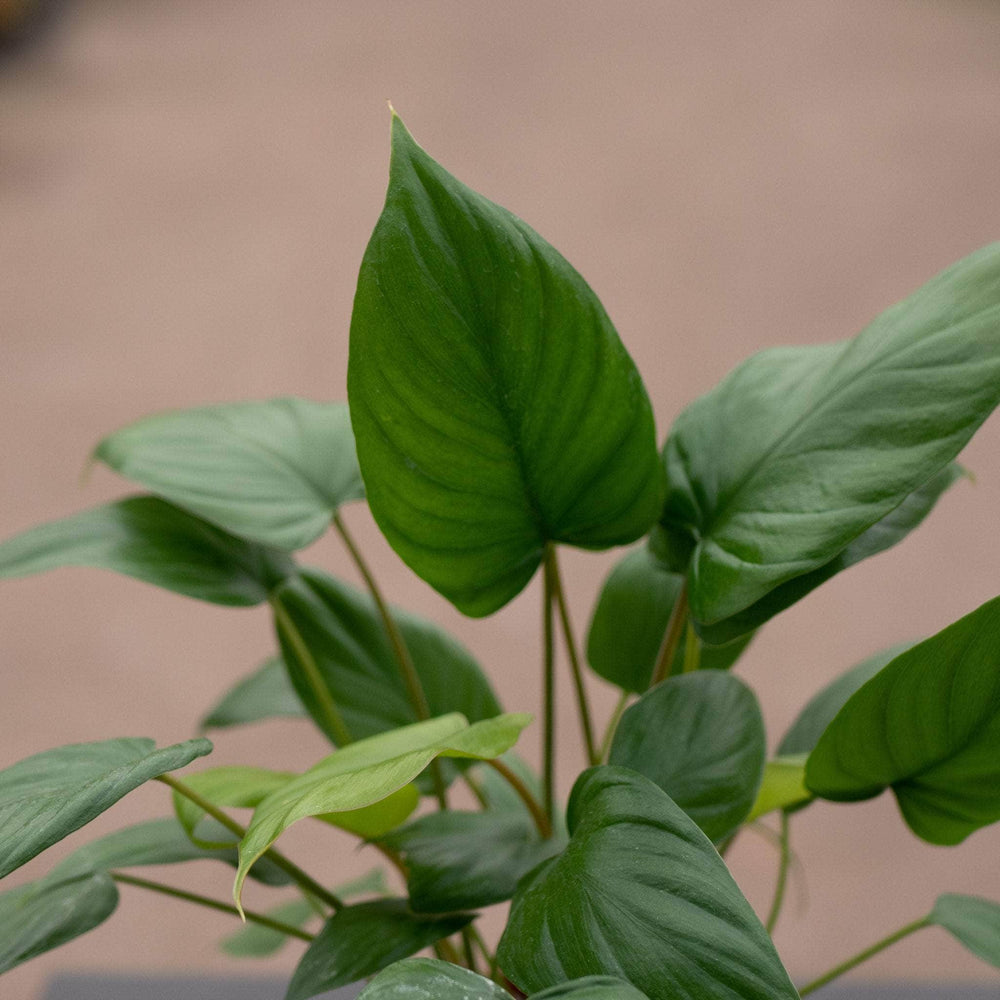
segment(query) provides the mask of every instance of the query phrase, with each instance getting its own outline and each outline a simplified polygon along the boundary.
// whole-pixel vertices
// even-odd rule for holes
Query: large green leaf
[[[674,676],[653,688],[626,711],[619,722],[609,756],[610,764],[624,766],[645,775],[666,792],[697,824],[710,839],[719,843],[745,820],[755,801],[765,767],[766,739],[763,719],[755,694],[734,675],[713,671]]]
[[[158,775],[183,767],[196,758],[211,752],[212,744],[206,739],[195,739],[157,750],[153,739],[125,738],[92,743],[70,745],[41,752],[0,771],[0,877],[5,876],[47,848],[89,822],[135,788]]]
[[[251,723],[274,717],[304,717],[308,714],[292,685],[282,657],[276,656],[268,659],[257,671],[240,681],[223,696],[204,717],[200,724],[200,729],[223,728]]]
[[[857,537],[831,561],[815,570],[796,577],[780,585],[746,609],[713,625],[699,624],[698,630],[705,642],[732,643],[788,607],[837,574],[853,565],[893,547],[918,526],[930,512],[942,494],[965,474],[957,464],[951,463],[903,500],[898,506]]]
[[[541,865],[521,881],[499,949],[499,962],[508,978],[528,994],[588,975],[608,975],[623,978],[654,1000],[733,1000],[797,1000],[797,996],[767,934],[710,841],[675,803],[647,778],[625,768],[606,766],[586,770],[576,782],[569,803],[570,844],[562,855]]]
[[[114,912],[118,901],[118,890],[106,873],[95,873],[47,885],[40,883],[29,883],[0,894],[0,974],[28,960],[68,942],[98,926]]]
[[[283,398],[260,402],[231,403],[160,414],[145,418],[103,439],[94,454],[117,471],[163,497],[238,536],[281,549],[293,550],[311,543],[325,531],[340,505],[364,497],[347,406],[341,403],[318,403],[296,398]]]
[[[256,810],[240,847],[240,864],[233,894],[238,904],[245,875],[248,869],[289,826],[306,817],[355,810],[380,802],[410,783],[438,756],[478,759],[492,759],[509,750],[532,717],[524,714],[509,714],[470,725],[462,715],[454,713],[354,742],[325,758],[305,773],[263,800]]]
[[[303,570],[299,576],[289,579],[276,590],[273,599],[283,607],[307,647],[353,738],[362,738],[418,721],[402,680],[399,665],[372,600],[352,587],[316,570]],[[433,623],[404,611],[392,611],[420,678],[432,716],[460,712],[472,721],[495,717],[501,710],[489,683],[468,650]],[[333,739],[327,718],[318,704],[298,649],[279,624],[277,633],[294,688],[318,725]]]
[[[833,344],[763,351],[742,364],[716,388],[686,409],[677,420],[664,447],[669,487],[663,522],[669,532],[687,538],[692,550],[689,577],[692,616],[704,627],[738,614],[787,581],[826,566],[853,541],[943,469],[953,459],[1000,400],[1000,244],[994,244],[952,266],[906,300],[887,311],[853,340]]]
[[[1000,968],[1000,904],[980,897],[954,894],[944,894],[937,899],[930,915],[930,922],[946,930],[971,952],[995,967]]]
[[[241,540],[157,497],[140,496],[118,501],[31,529],[0,544],[0,577],[18,577],[67,566],[85,566],[112,570],[196,599],[229,606],[252,606],[265,601],[271,588],[294,569],[284,553]]]
[[[917,835],[934,844],[956,844],[981,827],[1000,819],[1000,602],[997,598],[895,658],[850,698],[825,731],[808,758],[805,785],[818,796],[842,802],[871,798],[891,786],[906,822]]]
[[[412,958],[397,962],[386,968],[373,978],[359,996],[358,1000],[510,1000],[510,994],[495,983],[470,971],[440,960],[421,958]]]
[[[412,569],[466,613],[479,616],[496,611],[526,586],[552,540],[593,549],[627,543],[643,535],[658,517],[663,497],[663,474],[656,457],[652,411],[638,373],[596,296],[567,261],[523,222],[457,181],[419,148],[395,115],[387,200],[363,259],[353,311],[348,384],[352,420],[371,510],[390,543]]]
[[[587,659],[597,674],[625,690],[640,693],[647,690],[671,613],[681,589],[683,576],[666,570],[645,545],[626,555],[613,569],[606,580],[592,618],[587,643]],[[704,645],[701,651],[700,669],[729,670],[753,638],[748,634],[733,642],[718,646]],[[679,674],[684,666],[686,634],[679,643],[669,674]]]
[[[432,918],[416,916],[408,910],[406,900],[379,900],[345,907],[333,916],[310,944],[296,969],[286,994],[286,1000],[305,1000],[325,991],[357,982],[461,929],[469,923],[473,916],[463,914]]]

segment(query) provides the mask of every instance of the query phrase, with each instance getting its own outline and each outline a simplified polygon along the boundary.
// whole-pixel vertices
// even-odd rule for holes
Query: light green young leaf
[[[304,717],[308,715],[290,680],[282,658],[276,655],[270,658],[254,673],[245,678],[228,691],[201,721],[199,729],[224,728],[251,723],[278,716],[293,717]]]
[[[788,581],[823,567],[952,461],[1000,399],[1000,244],[991,245],[960,261],[881,316],[853,340],[833,344],[769,350],[752,357],[678,417],[664,449],[670,487],[662,524],[670,531],[687,536],[694,548],[688,577],[692,615],[703,628],[740,613]]]
[[[303,818],[357,810],[380,802],[410,783],[438,756],[478,759],[491,759],[509,750],[516,742],[521,731],[532,719],[527,714],[509,714],[470,725],[462,715],[454,713],[354,742],[325,758],[308,771],[262,801],[256,810],[240,847],[240,863],[233,895],[239,906],[243,882],[249,868],[286,829]]]
[[[510,994],[495,983],[470,971],[440,960],[423,958],[409,958],[392,964],[374,976],[359,996],[358,1000],[510,1000]]]
[[[775,758],[767,762],[758,795],[746,821],[751,822],[768,813],[778,809],[791,809],[808,803],[813,798],[812,793],[805,786],[805,769],[807,754]]]
[[[287,551],[304,547],[323,534],[340,505],[365,497],[346,404],[318,403],[296,398],[283,398],[265,401],[216,405],[149,416],[103,439],[94,455],[123,475],[236,536]]]
[[[295,569],[286,554],[238,539],[156,497],[138,496],[112,503],[31,529],[0,544],[0,577],[18,577],[68,566],[84,566],[111,570],[193,598],[227,606],[252,606],[265,601],[271,588]]]
[[[1000,968],[1000,903],[979,897],[946,893],[938,898],[930,914],[930,922],[948,931],[967,949],[992,966]]]
[[[916,835],[934,844],[956,844],[981,827],[1000,819],[1000,601],[999,597],[896,657],[852,696],[829,725],[808,758],[805,783],[816,796],[837,801],[854,801],[874,797],[891,786],[905,820]]]
[[[371,510],[388,541],[414,571],[469,615],[482,616],[501,608],[525,586],[542,560],[546,543],[561,542],[593,549],[628,543],[644,534],[660,514],[664,473],[657,460],[652,411],[638,373],[596,296],[566,260],[523,222],[459,182],[431,159],[393,116],[390,182],[385,205],[363,260],[353,312],[348,384],[352,420]]]
[[[212,750],[212,744],[206,739],[195,739],[157,750],[152,739],[126,738],[100,742],[69,745],[41,752],[0,771],[0,879],[41,852],[89,822],[135,788],[158,775],[183,767]]]

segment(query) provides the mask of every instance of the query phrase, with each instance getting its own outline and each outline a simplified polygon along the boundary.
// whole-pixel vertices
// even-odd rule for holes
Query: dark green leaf
[[[325,531],[340,505],[364,497],[347,406],[341,403],[317,403],[292,397],[259,402],[223,404],[155,415],[139,421],[102,440],[94,454],[117,471],[185,509],[239,537],[291,551],[311,543]]]
[[[655,1000],[676,1000],[693,997],[703,1000],[797,1000],[797,995],[764,929],[713,846],[688,816],[648,779],[625,768],[606,766],[585,771],[575,785],[569,803],[570,844],[562,855],[541,865],[523,879],[513,900],[509,922],[500,943],[499,962],[506,975],[528,994],[589,975],[620,976]]]
[[[663,523],[672,532],[687,532],[695,546],[688,576],[693,617],[704,627],[738,614],[786,582],[821,568],[947,466],[1000,400],[1000,244],[994,244],[959,262],[884,314],[853,340],[825,345],[763,351],[742,364],[714,390],[691,405],[676,421],[664,450],[670,488]]]
[[[286,1000],[307,1000],[321,992],[356,982],[462,929],[472,919],[470,915],[429,918],[418,917],[409,911],[405,900],[378,900],[343,908],[329,920],[307,949],[295,971],[286,994]]]
[[[355,589],[317,570],[303,570],[299,576],[289,579],[275,592],[274,599],[279,601],[298,630],[354,739],[362,738],[417,721],[416,713],[407,695],[398,664],[373,601]],[[414,615],[394,609],[394,615],[422,683],[432,716],[460,712],[473,722],[493,717],[501,711],[487,679],[466,649],[437,626]],[[281,628],[277,631],[294,688],[320,728],[333,740],[326,717],[318,704],[296,648]]]
[[[467,188],[425,154],[394,115],[390,178],[386,203],[363,260],[353,312],[348,385],[352,419],[372,513],[391,544],[413,570],[469,615],[486,615],[500,608],[523,588],[541,562],[546,542],[557,541],[588,548],[603,548],[636,540],[654,523],[662,506],[663,474],[655,455],[655,432],[650,404],[634,365],[595,295],[567,261],[521,220]]]
[[[665,570],[657,559],[644,546],[627,554],[614,568],[606,580],[592,618],[587,644],[587,654],[590,665],[598,675],[625,690],[640,693],[647,690],[673,607],[680,592],[683,576]],[[753,635],[747,635],[723,646],[702,646],[699,669],[729,669],[749,644]],[[686,635],[680,641],[669,674],[680,674],[683,665],[686,641]]]
[[[142,496],[118,501],[31,529],[0,544],[0,577],[18,577],[66,566],[84,566],[112,570],[193,598],[228,606],[253,606],[266,600],[270,589],[294,569],[285,554],[238,539],[158,498]]]
[[[930,922],[945,929],[970,951],[994,967],[1000,968],[1000,903],[978,897],[946,893],[938,898],[930,914]]]
[[[0,974],[28,960],[68,942],[97,927],[114,912],[119,898],[116,887],[108,875],[97,873],[52,884],[30,883],[0,894]]]
[[[0,772],[0,877],[5,876],[50,846],[89,822],[135,788],[158,775],[183,767],[196,758],[211,752],[212,744],[206,739],[197,739],[156,750],[154,740],[136,738],[70,745],[45,751],[23,760]]]
[[[671,677],[651,690],[621,716],[608,761],[642,773],[667,793],[715,843],[723,840],[745,820],[753,805],[761,783],[766,757],[766,738],[762,715],[755,694],[732,674],[710,671]]]
[[[440,960],[421,958],[401,960],[386,968],[372,979],[359,996],[358,1000],[510,1000],[510,994],[493,982],[465,969]]]
[[[799,600],[821,584],[851,566],[892,547],[902,540],[924,520],[945,490],[965,474],[960,467],[953,462],[904,499],[902,503],[856,538],[830,562],[813,571],[794,578],[780,585],[748,608],[713,625],[699,624],[698,629],[704,641],[719,643],[733,642],[737,637],[746,634]]]
[[[934,844],[956,844],[981,827],[1000,819],[1000,598],[996,598],[937,634],[900,654],[853,695],[830,724],[808,758],[805,785],[818,796],[842,802],[871,798],[891,786],[906,822],[917,835]]]
[[[557,1000],[557,998],[569,998],[569,1000],[649,1000],[646,996],[634,987],[620,979],[604,976],[589,976],[556,986],[533,995],[532,1000]]]
[[[781,756],[808,754],[813,750],[825,730],[851,696],[902,652],[911,647],[913,643],[904,643],[876,653],[839,677],[819,692],[808,702],[787,732],[778,747],[777,753]]]
[[[206,715],[200,723],[200,729],[223,728],[251,723],[278,716],[303,717],[308,715],[292,685],[282,658],[275,656],[267,660],[260,669],[235,685]]]

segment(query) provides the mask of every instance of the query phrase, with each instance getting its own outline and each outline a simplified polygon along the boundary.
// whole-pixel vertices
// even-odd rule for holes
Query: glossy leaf
[[[377,974],[360,994],[358,1000],[510,1000],[510,994],[495,983],[468,970],[440,960],[423,958],[411,958],[394,963]]]
[[[1000,819],[1000,602],[997,598],[895,658],[850,698],[826,730],[807,760],[806,784],[817,796],[842,802],[871,798],[891,786],[906,822],[917,835],[934,844],[956,844],[981,827]]]
[[[70,745],[41,752],[0,771],[0,877],[5,876],[41,852],[89,822],[135,788],[158,775],[180,768],[211,751],[213,745],[205,739],[195,739],[157,750],[153,740],[136,738]]]
[[[355,589],[317,570],[303,570],[300,575],[285,582],[273,596],[284,608],[307,647],[353,738],[359,739],[418,721],[402,681],[399,666],[372,600]],[[488,681],[467,649],[433,623],[401,610],[392,611],[413,660],[433,717],[457,711],[474,721],[495,717],[501,710]],[[328,721],[317,703],[297,648],[279,626],[278,632],[282,651],[294,688],[318,725],[333,740]]]
[[[341,403],[320,403],[294,398],[284,398],[258,402],[231,403],[158,414],[136,422],[102,440],[94,455],[128,478],[235,535],[286,551],[307,546],[324,532],[340,505],[364,497],[347,406]]]
[[[664,449],[670,489],[663,520],[667,530],[688,536],[693,549],[688,579],[693,617],[704,627],[739,614],[786,582],[827,565],[849,545],[948,465],[1000,400],[1000,244],[994,244],[960,261],[884,314],[853,340],[826,345],[773,349],[751,357],[708,394],[695,402],[677,419]]]
[[[930,922],[945,929],[972,953],[995,967],[1000,968],[1000,903],[979,897],[946,893],[938,898],[930,914]]]
[[[637,540],[655,522],[663,502],[663,472],[657,461],[652,411],[638,373],[596,296],[566,260],[523,222],[459,182],[432,160],[393,116],[389,188],[385,205],[362,262],[352,320],[348,383],[352,419],[370,507],[388,541],[414,571],[469,615],[486,615],[503,606],[524,587],[541,562],[547,541],[600,549]]]
[[[461,929],[471,921],[471,914],[432,918],[419,917],[409,912],[405,900],[380,900],[345,907],[331,918],[308,947],[294,973],[285,1000],[305,1000],[325,991],[357,982]]]
[[[766,739],[763,719],[756,697],[747,686],[733,675],[711,671],[675,676],[654,687],[622,715],[610,751],[609,762],[642,773],[666,792],[698,825],[711,840],[719,843],[742,823],[752,808],[763,776],[766,754]]]
[[[246,871],[289,826],[306,817],[360,809],[380,802],[410,783],[438,756],[491,759],[509,750],[532,717],[524,714],[509,714],[470,725],[464,717],[456,713],[405,727],[352,743],[324,759],[305,773],[262,801],[256,810],[240,847],[240,865],[233,894],[238,904]]]
[[[629,553],[615,566],[606,580],[592,618],[587,643],[587,660],[598,675],[625,690],[640,693],[647,690],[671,613],[681,588],[683,576],[667,571],[645,545]],[[733,642],[720,646],[702,646],[699,669],[727,670],[732,666],[750,642],[752,635],[745,635]],[[669,673],[680,674],[684,663],[686,636],[682,636]]]
[[[696,997],[702,1000],[797,1000],[797,996],[766,932],[712,844],[685,813],[648,779],[628,769],[609,766],[585,770],[575,785],[569,803],[570,842],[563,854],[536,869],[521,881],[500,946],[499,962],[507,977],[528,994],[591,974],[621,977],[654,1000]]]
[[[0,893],[0,974],[28,960],[77,938],[103,923],[115,910],[119,898],[117,889],[108,874],[96,873],[48,885],[31,883]]]
[[[156,497],[138,496],[105,505],[27,531],[0,544],[0,577],[18,577],[68,566],[83,566],[111,570],[190,597],[226,606],[253,606],[266,600],[270,589],[294,569],[285,554],[238,539]]]
[[[794,756],[777,757],[767,762],[759,791],[750,813],[747,817],[747,822],[752,822],[761,816],[778,809],[791,810],[809,803],[813,798],[812,793],[805,787],[805,769],[807,754],[799,754]]]
[[[777,753],[782,756],[811,753],[825,730],[851,696],[902,652],[911,647],[913,643],[905,643],[880,651],[837,678],[813,697],[802,710],[779,744]]]
[[[304,717],[308,715],[290,680],[282,657],[270,657],[256,672],[235,684],[205,716],[199,725],[202,730],[233,727],[280,716],[295,717]]]

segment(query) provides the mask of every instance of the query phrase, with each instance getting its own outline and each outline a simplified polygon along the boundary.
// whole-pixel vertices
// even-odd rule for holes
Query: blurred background
[[[390,97],[421,145],[460,178],[523,217],[572,261],[600,295],[645,378],[663,436],[678,411],[756,349],[845,338],[950,263],[1000,235],[1000,4],[983,0],[647,3],[259,0],[64,0],[0,55],[0,537],[133,491],[103,468],[80,480],[87,453],[103,434],[154,410],[291,393],[321,400],[344,398],[349,318],[358,265],[385,191]],[[67,570],[0,586],[0,766],[56,744],[138,734],[169,743],[191,735],[203,710],[274,649],[266,611],[213,608],[99,571]],[[760,694],[773,743],[816,688],[877,649],[934,632],[1000,592],[1000,422],[994,416],[963,455],[977,482],[958,484],[904,545],[840,576],[764,628],[738,669]],[[776,943],[795,978],[811,977],[927,910],[940,891],[1000,896],[997,828],[982,831],[957,850],[930,847],[908,834],[889,796],[857,806],[814,805],[792,827],[799,861]],[[0,996],[32,1000],[57,969],[244,971],[248,966],[220,956],[214,943],[234,928],[227,918],[125,889],[117,916],[95,932],[4,977]],[[345,511],[393,600],[454,629],[481,659],[509,710],[536,707],[539,594],[535,586],[491,620],[465,620],[401,564],[359,506]],[[302,722],[270,723],[218,735],[214,761],[305,768],[328,749]],[[867,978],[997,979],[934,929],[893,948],[863,970]],[[375,861],[329,833],[292,830],[287,852],[331,883],[366,870]],[[105,831],[170,810],[160,786],[144,788],[9,880],[36,878],[71,848]],[[777,857],[765,839],[745,834],[731,855],[735,875],[755,906],[768,905]],[[604,575],[618,554],[564,554],[577,631],[582,632]],[[562,792],[579,766],[576,720],[564,674]],[[169,879],[227,897],[230,877],[220,866]],[[306,559],[355,580],[344,554],[328,537]],[[596,678],[591,687],[603,722],[615,698]],[[293,966],[293,948],[253,968],[272,973]],[[522,741],[526,755],[538,757],[535,728]]]

